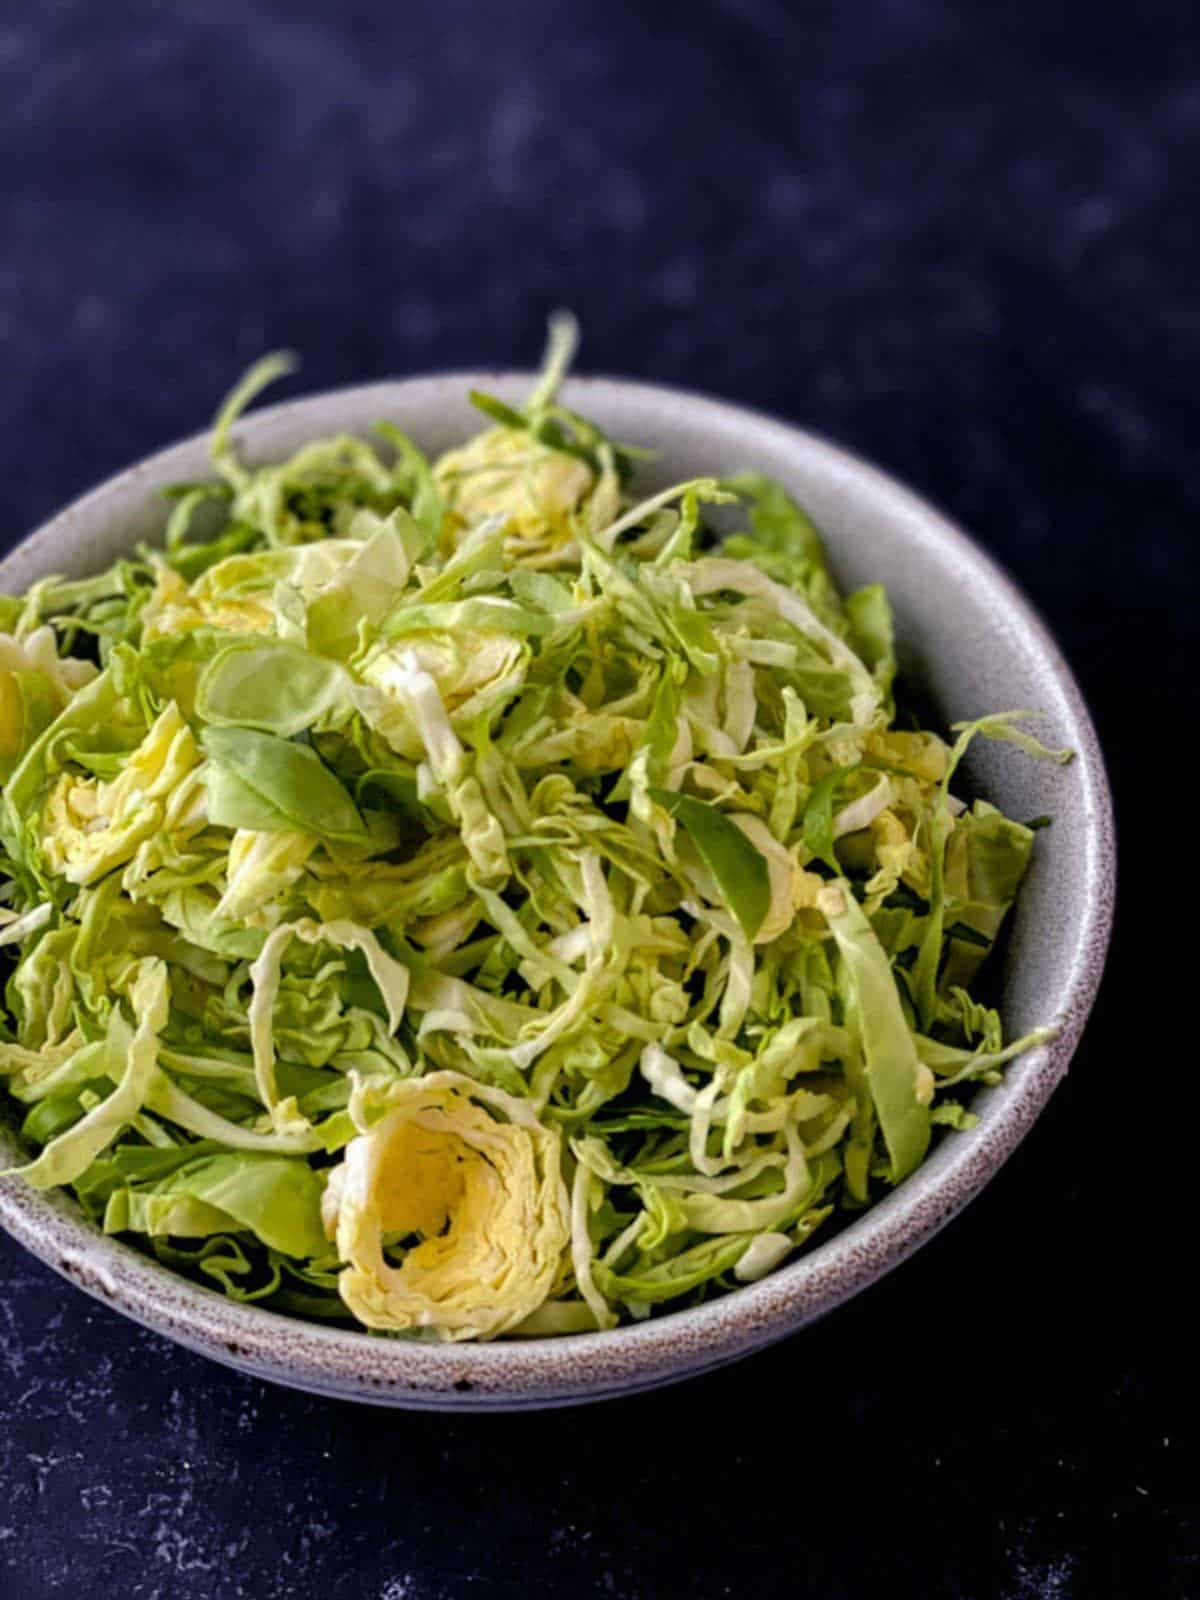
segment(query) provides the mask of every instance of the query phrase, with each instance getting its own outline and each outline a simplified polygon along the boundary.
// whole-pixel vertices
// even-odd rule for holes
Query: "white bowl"
[[[1068,1066],[1099,983],[1110,929],[1115,871],[1111,806],[1101,755],[1078,689],[1047,630],[1008,578],[938,512],[895,481],[828,442],[770,418],[689,393],[618,380],[581,378],[569,382],[562,398],[621,440],[652,447],[658,458],[641,479],[650,488],[682,477],[757,469],[778,478],[808,510],[825,536],[835,574],[847,586],[882,580],[895,608],[902,674],[950,721],[997,709],[1034,706],[1046,714],[1043,736],[1078,753],[1069,767],[1030,762],[984,747],[972,757],[972,776],[986,794],[1012,816],[1053,815],[1055,825],[1040,836],[1003,955],[1001,1015],[1013,1036],[1041,1023],[1057,1024],[1059,1036],[1010,1065],[1002,1085],[977,1094],[978,1125],[943,1138],[920,1169],[872,1209],[764,1280],[702,1305],[611,1332],[483,1345],[429,1345],[315,1325],[231,1300],[175,1274],[123,1242],[100,1234],[66,1193],[36,1193],[18,1179],[0,1180],[0,1224],[57,1271],[128,1316],[204,1354],[258,1376],[311,1391],[393,1406],[454,1410],[522,1409],[592,1400],[654,1387],[727,1363],[806,1325],[880,1277],[932,1236],[984,1186],[1028,1131]],[[445,374],[338,391],[262,410],[237,426],[238,445],[255,463],[277,460],[312,438],[338,431],[365,433],[380,419],[392,420],[431,453],[461,441],[480,425],[465,396],[472,385],[518,402],[531,381],[528,374]],[[162,531],[167,509],[159,488],[208,475],[207,439],[199,435],[143,461],[82,498],[24,541],[0,565],[0,589],[17,592],[49,572],[83,576]],[[0,1169],[21,1158],[14,1138],[0,1127]]]

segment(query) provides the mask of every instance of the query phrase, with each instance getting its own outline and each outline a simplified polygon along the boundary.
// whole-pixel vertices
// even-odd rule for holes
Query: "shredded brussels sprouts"
[[[398,430],[314,440],[286,462],[251,470],[235,449],[237,415],[289,363],[273,356],[249,372],[220,412],[213,436],[214,481],[175,490],[165,540],[82,582],[48,578],[0,604],[0,946],[10,969],[0,1033],[0,1074],[29,1152],[28,1183],[70,1186],[90,1216],[234,1298],[410,1337],[458,1339],[602,1329],[734,1288],[778,1268],[830,1219],[864,1206],[919,1166],[936,1125],[969,1126],[963,1091],[1048,1034],[1005,1042],[997,1014],[969,992],[1024,875],[1035,835],[982,800],[964,806],[951,784],[970,739],[983,734],[1056,760],[1008,713],[963,726],[955,744],[896,720],[891,612],[880,586],[840,596],[813,525],[778,484],[753,475],[691,480],[639,502],[631,486],[638,455],[558,403],[575,329],[556,319],[543,377],[522,411],[477,394],[488,428],[432,464]],[[743,527],[720,542],[704,519],[717,504]]]

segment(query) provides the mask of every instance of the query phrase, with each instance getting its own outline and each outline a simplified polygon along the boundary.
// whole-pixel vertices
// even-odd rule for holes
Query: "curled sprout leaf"
[[[730,818],[708,803],[660,789],[649,789],[649,797],[683,826],[714,879],[725,903],[748,938],[754,939],[767,913],[772,898],[767,864],[760,852]]]
[[[302,832],[323,839],[354,843],[366,839],[366,827],[346,788],[310,747],[248,727],[213,725],[204,730],[204,747],[209,757],[207,781],[209,820],[223,827],[278,832]]]
[[[545,1302],[560,1271],[569,1235],[568,1200],[561,1172],[561,1140],[541,1123],[527,1102],[451,1071],[384,1085],[365,1080],[357,1086],[351,1112],[360,1130],[329,1177],[325,1206],[326,1226],[345,1265],[338,1279],[339,1293],[360,1322],[397,1333],[426,1328],[444,1340],[492,1337],[516,1327]]]

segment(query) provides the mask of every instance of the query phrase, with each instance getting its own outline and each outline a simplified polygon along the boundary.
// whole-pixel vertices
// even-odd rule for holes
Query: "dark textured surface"
[[[0,452],[7,535],[17,536],[94,480],[197,424],[235,369],[266,345],[297,346],[311,387],[444,366],[532,359],[550,306],[571,303],[588,328],[584,365],[685,384],[777,410],[853,444],[939,500],[1008,564],[1051,619],[1089,695],[1114,768],[1126,873],[1110,980],[1069,1082],[1022,1151],[965,1218],[894,1277],[813,1331],[739,1368],[678,1390],[575,1414],[459,1420],[373,1414],[261,1388],[129,1328],[0,1241],[0,1596],[28,1600],[89,1588],[136,1600],[318,1595],[410,1600],[479,1595],[888,1595],[961,1600],[1193,1594],[1200,1582],[1190,1510],[1195,1377],[1172,1343],[1173,1097],[1191,1049],[1173,976],[1169,896],[1187,872],[1189,799],[1169,783],[1171,742],[1188,737],[1200,471],[1192,441],[1200,333],[1197,224],[1200,46],[1189,5],[819,4],[468,4],[380,7],[209,4],[7,6],[0,15]]]

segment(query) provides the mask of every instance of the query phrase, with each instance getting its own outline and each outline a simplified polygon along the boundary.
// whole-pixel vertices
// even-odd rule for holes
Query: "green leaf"
[[[952,756],[952,764],[956,766],[972,740],[978,736],[1014,744],[1030,757],[1060,765],[1067,765],[1074,759],[1074,753],[1070,748],[1051,748],[1022,728],[1019,724],[1038,714],[1028,710],[1016,710],[990,714],[972,721],[953,724],[953,731],[960,736]]]
[[[311,600],[307,610],[307,631],[309,646],[323,654],[344,658],[354,650],[364,624],[374,626],[387,612],[406,583],[413,563],[426,546],[427,534],[407,511],[397,507],[386,520],[375,518],[370,511],[359,512],[350,529],[356,537],[361,529],[370,529],[360,547]]]
[[[498,631],[512,636],[535,635],[547,632],[553,625],[553,617],[503,598],[490,596],[453,601],[403,605],[390,613],[382,630],[383,636],[390,640],[399,639],[414,633],[444,630],[450,632]]]
[[[209,541],[181,544],[167,552],[165,559],[167,564],[183,578],[190,583],[221,561],[251,548],[259,539],[258,531],[250,525],[236,522],[227,525],[219,536]]]
[[[844,607],[850,628],[850,643],[858,655],[871,670],[889,704],[896,671],[893,616],[886,591],[882,585],[875,584],[860,589],[846,597]]]
[[[835,768],[818,780],[810,792],[802,819],[802,835],[805,848],[814,856],[829,866],[835,875],[843,871],[835,853],[834,824],[842,791],[849,780],[863,770],[911,778],[914,774],[896,765],[872,757],[862,761]]]
[[[244,727],[209,727],[204,730],[202,742],[209,757],[208,802],[210,820],[219,826],[271,832],[292,831],[308,833],[322,839],[355,843],[365,842],[370,834],[348,791],[310,747]]]
[[[33,1105],[21,1124],[21,1135],[24,1140],[39,1145],[46,1145],[78,1121],[85,1114],[80,1094],[87,1090],[101,1100],[110,1092],[112,1085],[108,1079],[83,1079],[75,1090],[46,1097]]]
[[[287,739],[314,725],[334,708],[348,703],[352,686],[343,667],[298,645],[272,640],[233,643],[214,658],[200,677],[196,698],[196,715],[211,725],[254,729]]]
[[[913,972],[915,997],[920,1025],[927,1030],[935,1015],[939,973],[943,984],[966,983],[979,963],[973,955],[964,961],[958,946],[958,958],[941,971],[946,910],[946,884],[949,853],[953,848],[961,861],[964,841],[975,836],[968,849],[972,860],[979,862],[974,874],[980,881],[958,894],[960,919],[990,939],[994,938],[1027,867],[1033,838],[1032,830],[1006,818],[984,801],[956,822],[947,811],[949,784],[975,738],[982,737],[1017,745],[1027,756],[1064,766],[1074,758],[1071,749],[1051,749],[1018,726],[1034,713],[1019,710],[997,713],[955,725],[955,740],[930,818],[930,913]],[[982,916],[961,903],[965,900],[983,902]]]
[[[153,1235],[198,1236],[244,1229],[254,1233],[264,1244],[295,1258],[312,1258],[329,1253],[319,1211],[325,1180],[301,1158],[247,1153],[221,1153],[189,1163],[152,1186],[120,1189],[109,1200],[104,1223],[107,1232],[138,1231]]]
[[[715,881],[725,902],[748,938],[752,940],[762,924],[770,905],[770,883],[766,861],[745,835],[727,815],[707,803],[673,792],[651,787],[649,797],[676,819],[685,829]]]
[[[947,955],[940,982],[943,990],[970,982],[998,934],[1028,868],[1034,841],[1034,832],[981,800],[959,818],[946,846],[943,874],[945,901],[954,921],[947,933]]]
[[[848,883],[843,879],[821,892],[818,902],[836,942],[845,969],[855,1013],[854,1021],[861,1035],[867,1080],[889,1156],[891,1181],[896,1184],[922,1161],[929,1142],[929,1100],[933,1084],[926,1086],[913,1035],[904,1014],[891,965]]]
[[[468,399],[473,406],[493,421],[502,426],[518,430],[524,430],[529,426],[528,419],[519,412],[496,397],[476,389],[470,389],[468,393]]]
[[[0,669],[0,784],[8,779],[36,741],[57,716],[61,703],[53,685],[43,672],[37,671],[8,671]]]
[[[618,1272],[598,1263],[595,1269],[596,1284],[608,1299],[631,1301],[647,1305],[660,1304],[698,1287],[736,1265],[751,1243],[753,1234],[709,1238],[657,1263],[636,1263],[633,1267]]]
[[[422,530],[425,536],[419,545],[409,551],[412,561],[422,560],[440,533],[445,515],[445,505],[428,461],[415,444],[393,424],[381,421],[374,430],[391,444],[397,455],[401,490],[407,499],[409,511],[415,524]]]
[[[733,534],[722,543],[722,554],[754,563],[775,580],[800,590],[826,625],[840,630],[844,623],[843,608],[827,565],[823,542],[814,523],[780,484],[758,473],[745,472],[724,480],[722,485],[750,503],[752,534]]]
[[[420,804],[415,768],[405,772],[396,767],[372,768],[363,773],[355,782],[355,797],[359,806],[386,805],[413,819],[428,820],[428,814]]]
[[[244,410],[248,408],[262,391],[280,378],[293,372],[298,364],[297,359],[291,352],[281,351],[265,355],[248,370],[222,403],[214,422],[210,447],[210,457],[214,466],[229,483],[239,487],[248,480],[250,473],[237,459],[233,451],[231,435],[233,426]]]
[[[860,768],[860,763],[836,768],[823,776],[813,787],[806,803],[802,821],[802,835],[805,848],[838,875],[842,870],[835,855],[833,826],[837,798],[847,782]]]

